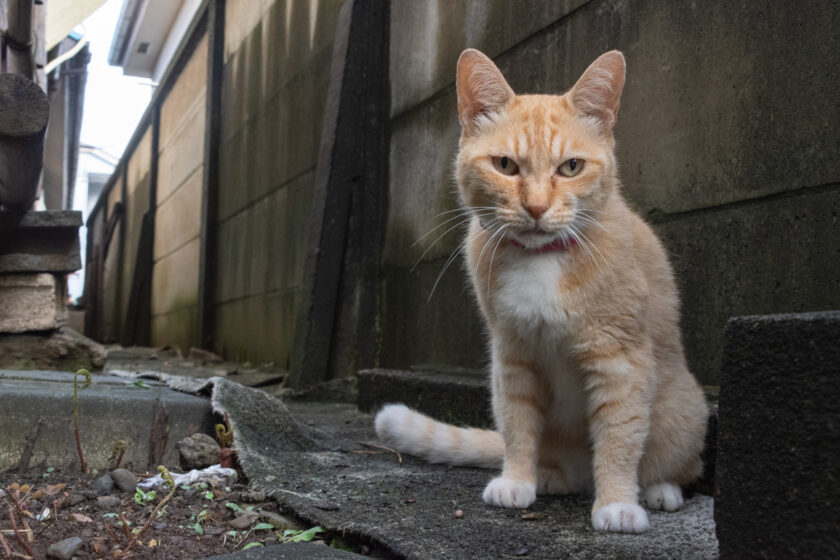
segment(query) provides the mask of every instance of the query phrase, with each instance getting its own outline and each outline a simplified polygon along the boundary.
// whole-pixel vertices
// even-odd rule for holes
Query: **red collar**
[[[567,241],[562,238],[558,238],[551,242],[544,245],[533,248],[527,247],[514,239],[510,239],[510,244],[514,246],[532,253],[539,254],[556,251],[565,251],[578,243],[574,237],[570,237]]]

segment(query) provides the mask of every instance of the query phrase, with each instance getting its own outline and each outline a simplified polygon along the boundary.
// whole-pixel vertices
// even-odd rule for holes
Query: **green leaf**
[[[209,491],[204,494],[204,498],[208,500],[213,500],[214,498],[214,493],[211,491]]]
[[[292,542],[308,542],[314,539],[317,534],[325,531],[322,527],[317,526],[302,532],[297,535],[293,536],[291,539]]]
[[[233,511],[238,513],[244,511],[240,506],[235,503],[231,502],[227,502],[224,506]]]
[[[133,383],[133,385],[139,388],[143,389],[147,389],[150,387],[144,383],[142,379],[136,379]]]
[[[102,517],[116,517],[119,515],[115,513],[106,513],[102,515],[104,516]]]
[[[55,467],[48,467],[46,470],[46,472],[51,473],[55,470]]]
[[[193,530],[200,535],[204,535],[204,530],[201,526],[199,522],[196,522],[192,527]]]
[[[260,547],[264,547],[263,543],[257,542],[253,542],[246,545],[241,549],[243,550],[247,550],[251,548]]]
[[[188,491],[192,488],[188,485],[184,484],[179,487],[180,489],[186,491]]]
[[[259,523],[253,527],[253,530],[256,531],[266,530],[270,530],[274,529],[274,526],[268,523]]]
[[[207,490],[208,486],[208,484],[203,482],[199,484],[198,485],[197,487],[202,490]]]

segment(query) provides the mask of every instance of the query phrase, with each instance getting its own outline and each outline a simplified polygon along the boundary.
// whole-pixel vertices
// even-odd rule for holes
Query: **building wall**
[[[161,105],[158,158],[157,203],[153,255],[151,340],[153,345],[172,345],[187,349],[198,344],[197,306],[198,302],[201,201],[204,160],[207,69],[207,35],[199,42],[176,82]]]
[[[332,43],[341,0],[310,2],[262,0],[258,2],[228,2],[226,9],[224,75],[221,112],[220,179],[217,225],[218,241],[216,292],[216,351],[228,358],[287,367],[294,334],[303,272],[303,253],[332,54]]]
[[[104,342],[114,342],[119,340],[124,313],[121,305],[123,291],[128,289],[123,286],[121,274],[123,252],[120,241],[125,222],[121,219],[114,230],[112,238],[104,258],[103,274],[102,315],[102,334]],[[107,195],[107,213],[109,217],[112,215],[116,204],[122,201],[122,177],[118,177]],[[102,227],[103,234],[108,227]],[[103,225],[108,225],[106,221]]]
[[[705,384],[717,383],[724,322],[733,315],[840,308],[840,147],[836,133],[840,120],[836,75],[832,72],[840,47],[840,9],[835,2],[773,3],[760,10],[749,1],[685,3],[591,0],[515,3],[502,0],[392,2],[390,211],[384,262],[382,366],[403,368],[428,363],[481,369],[486,362],[486,338],[458,258],[443,275],[432,297],[428,297],[449,256],[457,250],[462,230],[454,230],[432,245],[449,224],[413,246],[415,241],[444,221],[438,214],[456,207],[451,167],[459,137],[454,80],[457,57],[464,47],[477,47],[493,57],[517,92],[561,92],[569,88],[590,62],[608,49],[622,49],[628,60],[628,76],[616,129],[618,157],[626,198],[660,233],[671,255],[683,296],[683,329],[690,365]]]

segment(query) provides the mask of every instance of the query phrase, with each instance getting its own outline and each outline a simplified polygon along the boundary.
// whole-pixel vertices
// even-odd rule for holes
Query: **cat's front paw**
[[[668,483],[659,483],[648,487],[645,491],[645,498],[648,508],[653,509],[660,509],[671,512],[678,510],[683,505],[683,499],[680,487],[674,484]]]
[[[602,507],[593,513],[592,520],[593,526],[596,530],[603,531],[629,533],[640,533],[648,530],[650,526],[647,514],[640,506],[630,503],[615,502]]]
[[[498,477],[490,481],[485,489],[483,495],[483,500],[488,504],[502,507],[513,508],[525,508],[532,504],[536,499],[536,484],[502,477]]]

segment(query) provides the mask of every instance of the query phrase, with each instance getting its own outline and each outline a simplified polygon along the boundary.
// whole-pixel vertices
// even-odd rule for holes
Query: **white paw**
[[[671,512],[679,509],[683,503],[682,493],[680,487],[671,483],[660,483],[649,486],[645,490],[645,498],[648,508],[653,509],[660,509]]]
[[[648,530],[650,526],[647,514],[640,506],[630,503],[615,502],[602,507],[598,511],[593,514],[592,519],[593,526],[596,530],[603,531],[630,533],[640,533]]]
[[[525,508],[532,504],[536,499],[536,484],[511,479],[502,477],[498,477],[490,481],[483,493],[483,499],[486,503],[497,506],[511,508]]]

